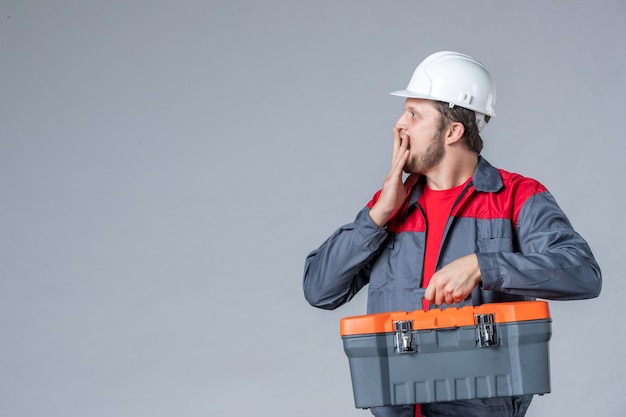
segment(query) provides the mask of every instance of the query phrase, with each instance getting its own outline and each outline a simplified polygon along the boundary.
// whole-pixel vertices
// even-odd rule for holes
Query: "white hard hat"
[[[460,53],[448,51],[441,51],[431,55],[419,64],[410,80],[406,89],[392,92],[392,95],[410,98],[420,98],[434,100],[449,103],[451,107],[455,105],[472,110],[482,115],[495,116],[495,101],[496,91],[495,84],[486,68],[479,62],[473,58]],[[480,115],[478,119],[484,119]]]

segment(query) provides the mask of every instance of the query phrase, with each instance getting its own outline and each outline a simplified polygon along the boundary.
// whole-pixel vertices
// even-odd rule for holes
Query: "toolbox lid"
[[[421,330],[449,328],[468,326],[474,326],[476,322],[475,315],[494,314],[494,323],[504,323],[546,319],[550,318],[548,303],[544,301],[518,301],[520,302],[497,303],[491,303],[478,306],[468,306],[459,308],[437,309],[426,311],[418,310],[411,312],[400,311],[349,317],[343,318],[340,322],[340,336],[394,332],[394,323],[402,321],[412,321],[412,330]]]

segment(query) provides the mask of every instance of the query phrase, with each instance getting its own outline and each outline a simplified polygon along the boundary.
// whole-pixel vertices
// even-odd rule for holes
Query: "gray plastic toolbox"
[[[551,321],[547,301],[527,301],[425,311],[382,313],[341,319],[340,328],[344,349],[348,357],[356,408],[363,408],[530,394],[550,393],[549,352],[548,342],[551,336]]]

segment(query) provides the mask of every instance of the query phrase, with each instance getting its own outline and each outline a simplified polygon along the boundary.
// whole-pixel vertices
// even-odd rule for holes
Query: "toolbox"
[[[343,318],[339,324],[344,350],[348,359],[356,408],[400,405],[546,393],[550,392],[549,353],[548,343],[551,336],[551,321],[548,304],[544,301],[520,301],[424,311],[383,313]]]

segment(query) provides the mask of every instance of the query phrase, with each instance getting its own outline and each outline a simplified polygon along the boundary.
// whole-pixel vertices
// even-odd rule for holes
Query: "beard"
[[[441,132],[437,132],[433,137],[426,151],[418,155],[413,156],[408,159],[404,167],[404,172],[410,174],[422,174],[424,173],[439,163],[445,154],[444,143],[441,137]]]

